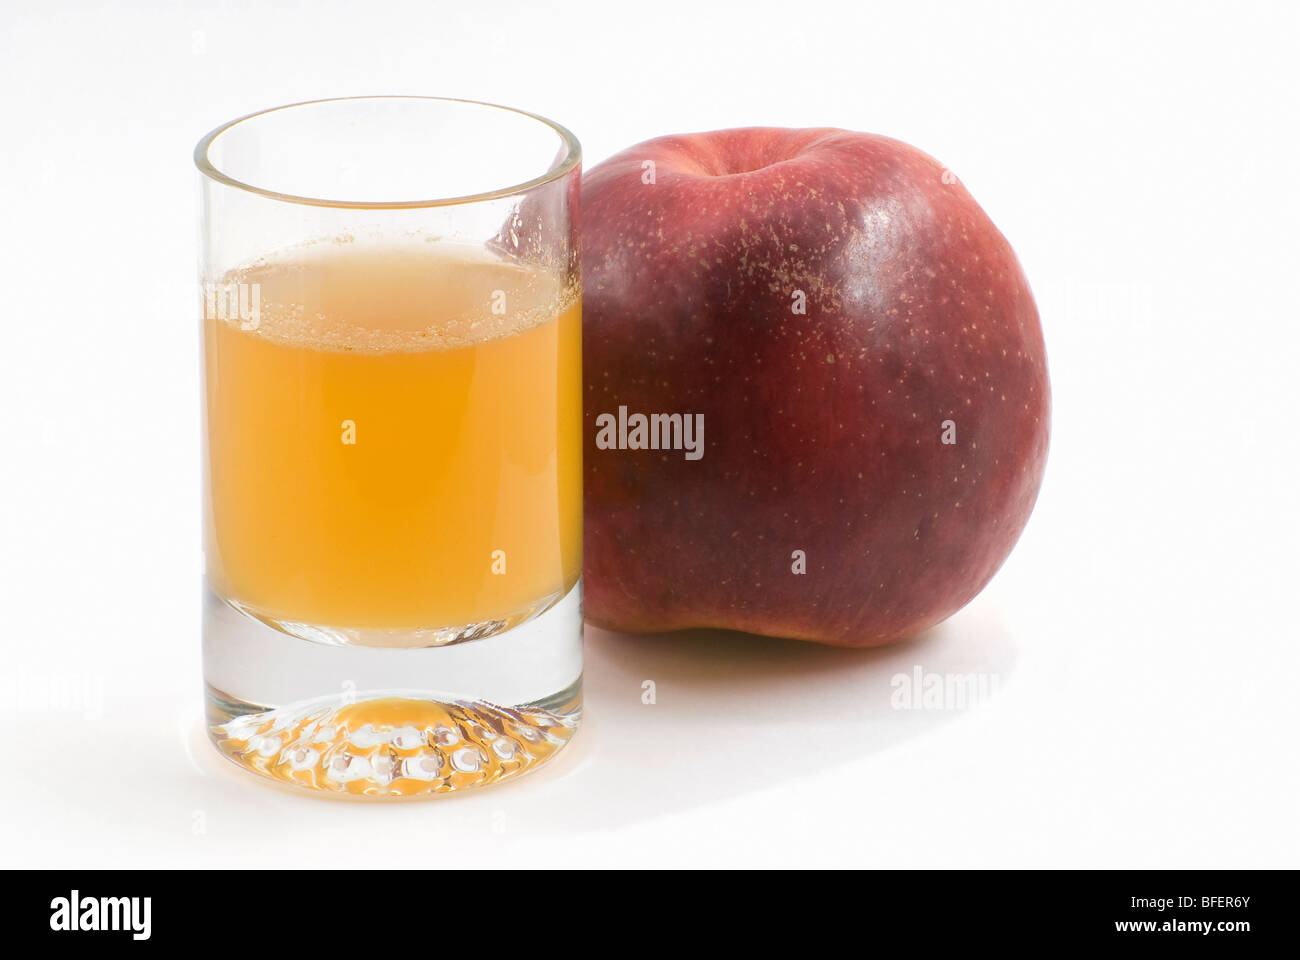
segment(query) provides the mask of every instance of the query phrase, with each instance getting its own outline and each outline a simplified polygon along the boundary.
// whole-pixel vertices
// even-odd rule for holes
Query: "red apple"
[[[585,612],[593,624],[631,633],[708,626],[849,646],[872,646],[910,637],[955,613],[983,588],[1011,551],[1036,501],[1048,447],[1050,399],[1042,333],[1029,285],[1008,242],[961,184],[938,161],[895,139],[836,129],[747,128],[653,139],[622,152],[588,172],[583,183],[585,436]],[[680,449],[618,449],[620,407],[630,424],[635,414],[703,415],[702,457]],[[624,427],[625,448],[645,438]]]

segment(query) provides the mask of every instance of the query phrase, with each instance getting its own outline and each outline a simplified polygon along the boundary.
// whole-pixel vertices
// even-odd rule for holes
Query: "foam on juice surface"
[[[443,242],[378,245],[334,242],[316,242],[257,262],[226,275],[223,282],[259,285],[260,309],[256,324],[244,323],[241,328],[252,335],[300,347],[332,351],[374,353],[458,349],[517,334],[554,318],[575,298],[554,273],[498,257],[483,247]]]

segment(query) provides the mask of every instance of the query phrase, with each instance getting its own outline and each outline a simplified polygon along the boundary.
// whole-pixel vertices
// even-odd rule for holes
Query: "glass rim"
[[[369,95],[364,96],[325,98],[287,104],[247,114],[216,127],[198,141],[193,154],[195,164],[202,175],[212,181],[277,201],[321,207],[352,209],[408,209],[465,205],[518,195],[563,178],[581,163],[581,145],[575,135],[564,126],[532,112],[499,104],[466,99],[413,95]],[[556,167],[530,180],[485,192],[460,196],[396,201],[353,201],[308,197],[271,190],[233,178],[217,167],[209,157],[210,149],[218,137],[245,121],[300,107],[359,101],[421,101],[468,105],[504,111],[540,122],[555,132],[564,144],[566,155]]]

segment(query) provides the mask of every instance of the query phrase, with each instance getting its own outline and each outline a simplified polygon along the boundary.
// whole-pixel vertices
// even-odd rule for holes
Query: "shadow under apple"
[[[662,635],[629,636],[587,627],[583,731],[561,757],[529,778],[533,782],[520,792],[530,803],[509,806],[526,832],[575,831],[613,827],[763,789],[776,782],[833,768],[930,732],[988,701],[1008,679],[1018,657],[1015,645],[991,609],[977,601],[956,616],[907,643],[870,649],[849,649],[714,630],[694,630]]]

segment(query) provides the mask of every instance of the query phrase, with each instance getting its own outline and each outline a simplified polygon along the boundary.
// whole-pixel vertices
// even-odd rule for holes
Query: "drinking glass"
[[[533,114],[490,104],[424,97],[365,97],[296,104],[251,115],[214,129],[195,147],[202,188],[201,283],[203,359],[204,551],[203,657],[210,736],[221,752],[248,771],[310,789],[370,797],[407,797],[447,792],[517,776],[548,760],[573,737],[581,707],[581,291],[578,237],[580,146],[569,130]]]

